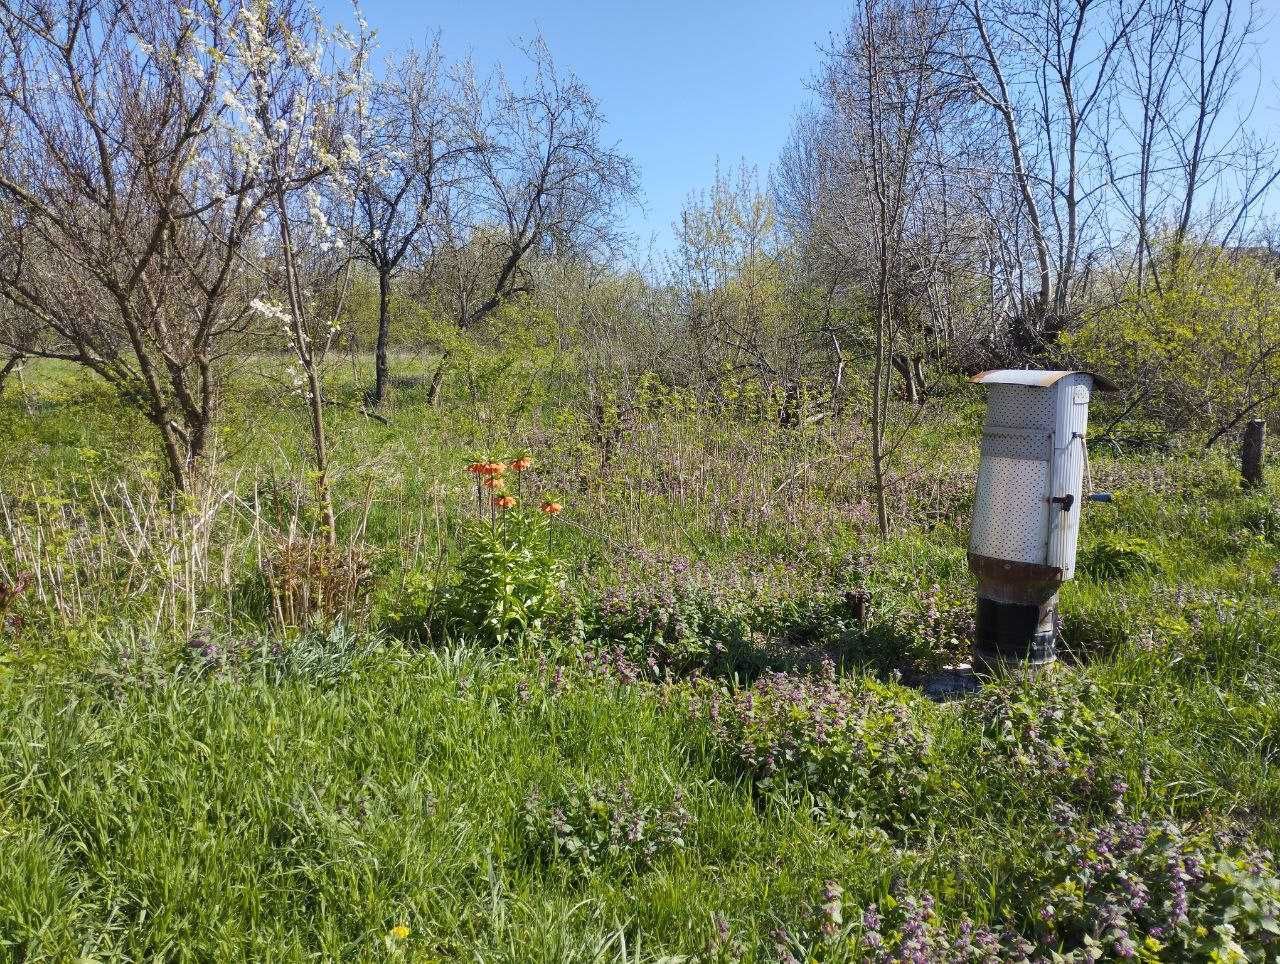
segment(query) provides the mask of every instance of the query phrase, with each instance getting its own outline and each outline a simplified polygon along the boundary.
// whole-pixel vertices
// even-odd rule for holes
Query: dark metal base
[[[976,665],[992,668],[1024,664],[1035,666],[1046,665],[1055,661],[1059,628],[1055,596],[1041,604],[1003,602],[978,596],[974,660]]]

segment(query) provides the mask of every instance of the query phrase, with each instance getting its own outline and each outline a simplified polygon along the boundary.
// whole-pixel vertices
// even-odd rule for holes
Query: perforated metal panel
[[[1033,428],[1051,431],[1054,425],[1056,386],[1047,388],[1030,386],[1001,384],[992,386],[988,392],[988,408],[984,428],[1006,427]]]
[[[1000,426],[984,431],[971,531],[970,548],[973,553],[993,558],[1032,563],[1044,563],[1046,554],[1049,504],[1047,498],[1050,476],[1051,433],[1035,429],[1022,429]]]
[[[984,372],[973,380],[988,386],[988,409],[984,426],[970,543],[972,553],[996,559],[1049,565],[1061,571],[1064,579],[1072,578],[1083,495],[1082,477],[1089,402],[1093,387],[1114,388],[1085,371],[1005,371]]]

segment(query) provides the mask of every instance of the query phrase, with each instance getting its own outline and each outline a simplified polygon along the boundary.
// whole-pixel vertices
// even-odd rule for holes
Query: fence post
[[[1260,486],[1263,480],[1262,470],[1265,444],[1265,422],[1259,418],[1248,422],[1244,430],[1241,451],[1241,469],[1243,484],[1246,488],[1254,488]]]

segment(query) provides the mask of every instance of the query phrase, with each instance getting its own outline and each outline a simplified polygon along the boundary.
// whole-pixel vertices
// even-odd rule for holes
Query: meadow
[[[228,395],[208,483],[190,498],[173,500],[151,435],[137,415],[72,367],[32,364],[0,400],[0,947],[3,960],[964,961],[1012,960],[1277,961],[1280,946],[1280,519],[1273,482],[1245,493],[1229,448],[1203,451],[1135,433],[1093,450],[1093,482],[1115,499],[1085,511],[1078,578],[1063,589],[1063,657],[1051,672],[1002,674],[961,699],[929,700],[921,683],[967,654],[974,595],[964,556],[983,394],[957,379],[934,393],[896,468],[890,540],[879,540],[869,484],[866,427],[854,416],[785,422],[749,392],[714,407],[650,385],[639,413],[607,446],[592,433],[571,372],[513,362],[458,372],[435,407],[424,402],[430,363],[405,356],[380,421],[362,414],[363,362],[330,361],[327,389],[340,543],[317,537],[301,406],[272,366]],[[499,461],[506,488],[483,486]]]

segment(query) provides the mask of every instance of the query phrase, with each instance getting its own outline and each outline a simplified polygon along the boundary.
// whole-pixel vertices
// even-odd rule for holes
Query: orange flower
[[[495,505],[502,510],[507,510],[513,508],[517,503],[516,498],[509,496],[503,496],[495,500]]]
[[[483,485],[490,490],[501,491],[505,486],[505,481],[496,476],[491,475],[483,480]]]
[[[476,462],[467,466],[466,471],[471,474],[478,475],[486,474],[486,463]]]
[[[485,465],[485,474],[492,476],[500,476],[504,474],[506,470],[506,466],[504,464],[497,462],[490,462]]]
[[[530,468],[532,464],[532,459],[528,456],[523,456],[513,461],[510,466],[512,470],[518,473],[522,472]]]
[[[540,509],[543,513],[554,516],[560,514],[564,507],[558,502],[548,500],[543,502]]]

